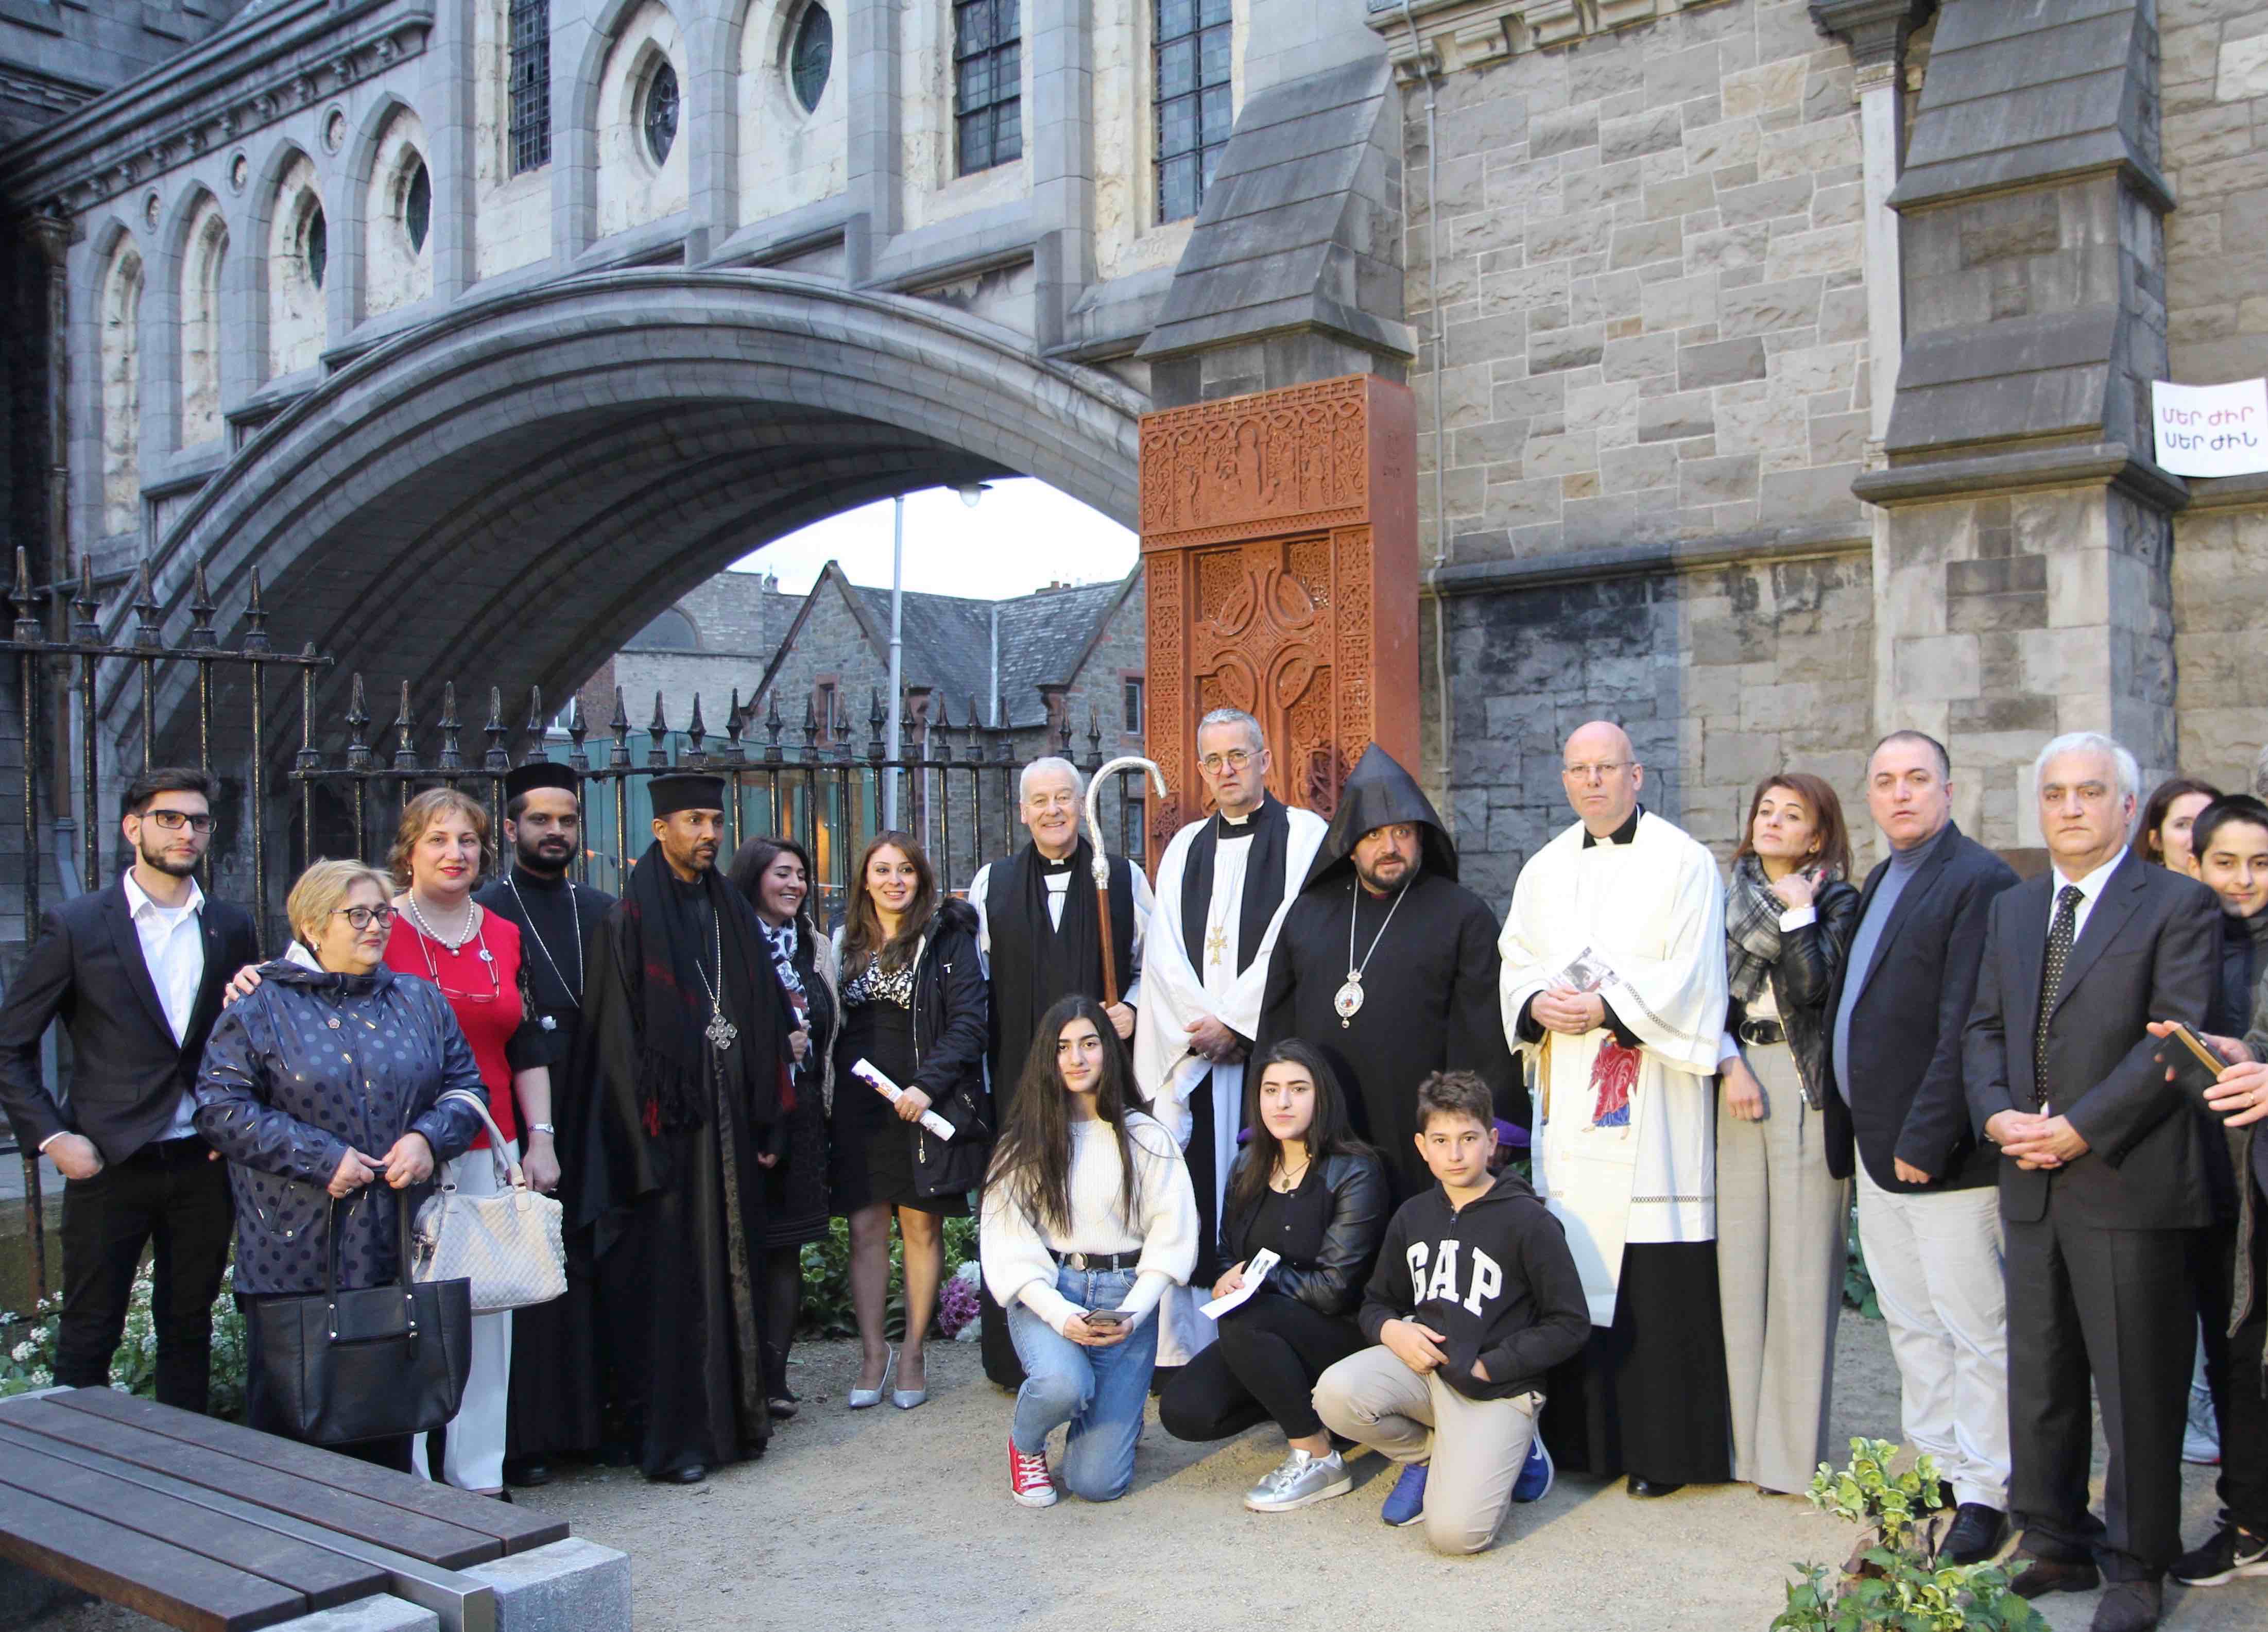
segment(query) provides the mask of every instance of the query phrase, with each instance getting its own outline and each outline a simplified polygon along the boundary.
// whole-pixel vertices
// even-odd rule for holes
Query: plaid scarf
[[[1780,917],[1786,908],[1764,877],[1760,859],[1753,852],[1737,856],[1727,887],[1726,918],[1728,986],[1732,996],[1746,1004],[1764,989],[1771,968],[1781,954]]]

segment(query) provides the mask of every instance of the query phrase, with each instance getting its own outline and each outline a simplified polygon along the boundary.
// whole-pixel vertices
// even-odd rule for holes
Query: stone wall
[[[1804,769],[1827,777],[1851,813],[1863,812],[1864,757],[1874,737],[1871,725],[1873,586],[1866,554],[1845,552],[1769,563],[1501,585],[1448,598],[1454,747],[1449,782],[1464,881],[1494,904],[1506,902],[1521,864],[1573,818],[1562,793],[1560,746],[1575,726],[1601,717],[1624,724],[1648,772],[1642,800],[1729,857],[1756,781],[1778,768]],[[1857,837],[1872,840],[1860,813],[1852,820]],[[1438,707],[1437,692],[1425,702],[1429,723]]]
[[[2161,69],[2166,169],[2180,202],[2165,224],[2172,378],[2194,384],[2268,375],[2268,12],[2249,0],[2161,0]],[[2268,666],[2259,660],[2268,621],[2268,482],[2257,479],[2191,482],[2191,504],[2175,518],[2172,584],[2179,762],[2183,769],[2228,789],[2243,789],[2268,729]]]
[[[1859,147],[1848,51],[1818,33],[1802,1],[1731,0],[1558,49],[1498,55],[1439,82],[1440,268],[1430,267],[1422,93],[1405,91],[1410,316],[1426,341],[1414,379],[1432,368],[1433,300],[1445,305],[1446,529],[1456,562],[1531,557],[1564,549],[1800,527],[1854,538],[1864,530],[1849,486],[1863,456],[1867,394]],[[1434,502],[1431,382],[1420,384],[1420,497],[1429,533]]]

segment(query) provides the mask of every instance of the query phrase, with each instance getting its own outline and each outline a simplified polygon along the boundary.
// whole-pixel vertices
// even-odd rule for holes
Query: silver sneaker
[[[2215,1466],[2220,1461],[2218,1422],[2210,1391],[2192,1385],[2190,1393],[2182,1460],[2193,1465]]]
[[[1318,1459],[1302,1449],[1292,1449],[1282,1462],[1246,1495],[1245,1506],[1255,1512],[1280,1512],[1292,1511],[1349,1493],[1353,1484],[1339,1452]]]

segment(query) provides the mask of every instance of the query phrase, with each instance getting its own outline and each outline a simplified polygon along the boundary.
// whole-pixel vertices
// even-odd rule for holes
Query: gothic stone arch
[[[768,540],[842,509],[912,488],[1019,472],[1038,477],[1128,524],[1135,518],[1138,395],[1097,371],[1033,360],[1021,336],[912,298],[852,292],[796,274],[659,268],[611,271],[464,305],[355,360],[263,427],[171,527],[153,562],[163,629],[176,640],[188,630],[194,567],[205,565],[225,640],[240,623],[253,572],[261,574],[272,644],[291,651],[309,642],[339,659],[316,688],[316,719],[338,718],[350,673],[363,672],[379,698],[407,678],[425,698],[444,677],[555,697],[692,585]],[[136,687],[121,682],[101,702],[114,741],[136,731]],[[297,743],[297,698],[270,697],[270,746],[285,758]],[[187,676],[158,703],[161,732],[188,730],[195,713]],[[241,717],[224,697],[215,718]]]

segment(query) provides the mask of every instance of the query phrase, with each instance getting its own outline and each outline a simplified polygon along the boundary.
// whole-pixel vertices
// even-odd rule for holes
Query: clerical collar
[[[1057,860],[1050,858],[1040,853],[1037,856],[1043,873],[1049,876],[1069,873],[1074,869],[1076,859],[1075,855]]]
[[[1587,849],[1603,842],[1611,846],[1624,846],[1633,843],[1645,807],[1641,805],[1634,807],[1631,815],[1620,827],[1602,841],[1585,828],[1582,848]]]
[[[1218,812],[1216,830],[1218,840],[1240,840],[1250,837],[1255,830],[1254,820],[1266,806],[1264,795],[1263,800],[1243,817],[1233,817],[1224,812]]]

